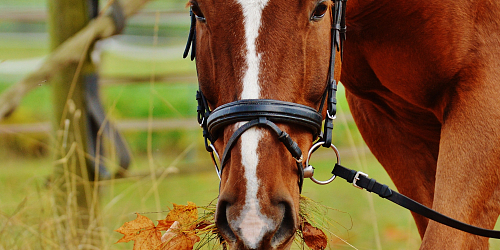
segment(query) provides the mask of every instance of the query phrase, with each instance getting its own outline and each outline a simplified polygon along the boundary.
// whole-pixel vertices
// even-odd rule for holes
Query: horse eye
[[[311,16],[311,20],[314,21],[318,21],[322,19],[325,15],[328,9],[328,6],[325,2],[321,3],[316,7]]]
[[[196,17],[197,20],[201,22],[205,22],[206,20],[203,14],[198,5],[194,5],[194,3],[191,7],[192,12],[193,12]]]

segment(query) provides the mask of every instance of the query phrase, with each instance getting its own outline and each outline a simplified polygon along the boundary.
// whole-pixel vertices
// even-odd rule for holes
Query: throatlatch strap
[[[375,179],[370,178],[366,175],[360,172],[346,168],[338,164],[336,164],[332,172],[334,175],[342,178],[358,187],[377,194],[381,197],[386,199],[400,206],[437,222],[454,228],[466,232],[476,235],[491,238],[500,239],[500,231],[492,230],[478,227],[468,224],[459,221],[444,215],[421,204],[391,189],[386,185],[378,183]]]
[[[200,126],[203,130],[203,134],[205,145],[205,147],[208,152],[212,152],[212,147],[208,146],[214,142],[214,138],[212,136],[209,132],[207,125],[207,120],[211,113],[207,102],[205,97],[201,91],[202,90],[198,90],[196,94],[196,99],[198,104],[197,109],[197,119]]]
[[[337,101],[336,96],[337,86],[335,80],[334,80],[328,84],[327,89],[327,101],[326,99],[327,107],[327,114],[324,121],[323,139],[324,143],[322,146],[328,148],[331,146],[333,129],[333,119],[335,118],[336,114],[336,107]]]
[[[337,84],[336,78],[339,79],[343,47],[345,36],[346,27],[345,22],[345,0],[333,0],[335,4],[332,12],[332,16],[331,41],[332,41],[330,62],[328,80],[327,82],[326,93],[327,116],[325,118],[322,138],[320,140],[324,141],[323,147],[329,148],[331,146],[333,126],[333,120],[336,115],[336,106],[337,102],[336,98]],[[322,111],[325,94],[322,99],[322,103],[320,107],[320,112]],[[335,56],[340,51],[340,60]],[[338,63],[337,72],[335,71],[337,63]]]

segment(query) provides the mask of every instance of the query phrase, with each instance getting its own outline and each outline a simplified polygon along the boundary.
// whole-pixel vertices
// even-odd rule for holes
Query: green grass
[[[152,90],[148,82],[142,84],[110,86],[103,88],[103,92],[104,106],[109,107],[115,105],[112,112],[115,117],[120,118],[147,118],[149,114],[149,101],[152,97],[154,108],[152,114],[155,118],[196,117],[196,106],[195,93],[198,88],[197,84],[174,84],[156,83]]]
[[[373,227],[373,219],[376,218],[382,249],[418,249],[420,241],[412,219],[409,212],[382,199],[377,196],[355,188],[340,178],[327,186],[319,186],[307,180],[304,185],[304,195],[331,208],[328,212],[328,220],[323,224],[331,224],[328,236],[330,240],[330,249],[354,249],[339,239],[343,239],[358,249],[376,249],[376,242]],[[188,175],[171,174],[154,186],[150,177],[134,178],[109,182],[103,186],[101,204],[106,240],[105,249],[132,249],[131,243],[112,244],[122,236],[112,231],[127,221],[134,220],[136,212],[143,213],[153,220],[163,218],[168,207],[172,207],[172,203],[184,204],[189,200],[199,205],[206,205],[216,197],[218,192],[218,179],[213,171],[199,171]],[[5,227],[9,230],[0,233],[0,245],[10,249],[24,249],[22,243],[39,241],[35,232],[40,225],[52,219],[38,216],[45,213],[39,210],[45,202],[49,191],[45,185],[52,166],[50,159],[13,159],[2,155],[0,169],[0,183],[2,183],[2,196],[0,196],[0,228]],[[368,154],[366,171],[372,177],[393,187],[388,177],[378,163]],[[136,158],[132,174],[149,169],[147,158]],[[314,164],[318,171],[328,171],[332,164],[327,158]],[[356,158],[349,157],[342,160],[344,165],[356,167]],[[163,163],[160,167],[167,167],[173,159],[157,159]],[[368,196],[372,196],[375,212],[369,210]],[[150,191],[158,190],[160,199],[156,200]],[[492,240],[492,249],[498,246],[498,242]],[[193,167],[189,165],[181,165],[179,169]],[[7,245],[11,242],[16,242],[19,248],[15,244]],[[160,209],[156,209],[158,202]],[[207,155],[205,161],[209,161]]]
[[[126,58],[119,55],[120,54],[105,53],[101,70],[104,76],[119,76],[123,77],[130,76],[151,76],[154,67],[154,73],[158,75],[167,74],[178,74],[195,73],[195,66],[190,60],[182,59],[182,52],[180,50],[178,60],[163,60],[154,61]]]
[[[49,51],[48,46],[48,37],[43,35],[39,35],[35,37],[31,36],[25,36],[17,34],[18,35],[4,35],[0,36],[0,59],[4,60],[13,59],[24,59],[36,57],[40,57],[48,54]],[[11,28],[15,30],[15,27],[9,26]],[[0,27],[2,26],[0,23]]]
[[[383,249],[416,249],[419,243],[418,235],[408,212],[374,196],[375,215],[368,209],[366,192],[354,188],[343,180],[337,180],[326,186],[319,186],[307,180],[304,186],[304,195],[332,208],[328,212],[328,220],[323,222],[326,225],[331,224],[328,236],[331,240],[330,246],[335,249],[352,249],[348,245],[339,240],[334,234],[360,249],[375,249],[375,236],[373,230],[372,217],[377,219]],[[104,230],[107,237],[106,249],[132,249],[130,244],[112,245],[122,236],[112,231],[127,221],[134,220],[136,211],[144,214],[154,220],[161,219],[166,215],[165,211],[174,203],[181,204],[191,201],[199,205],[206,205],[217,197],[218,189],[218,179],[209,166],[205,165],[204,170],[189,174],[172,174],[161,180],[157,179],[157,187],[150,176],[112,181],[103,185],[101,202]],[[8,226],[9,231],[0,235],[0,245],[14,250],[16,245],[7,245],[6,238],[13,236],[11,232],[19,232],[18,237],[37,240],[33,233],[19,233],[27,228],[36,229],[41,221],[52,219],[38,210],[50,191],[45,184],[50,173],[52,164],[48,158],[40,160],[30,159],[10,159],[4,156],[1,160],[5,163],[0,166],[2,190],[6,191],[0,198],[0,226]],[[368,156],[368,173],[380,181],[390,183],[389,178],[373,158]],[[149,170],[147,157],[136,158],[131,174]],[[314,163],[319,171],[328,171],[332,164],[330,160]],[[168,167],[173,159],[159,157],[158,161],[163,163],[155,167]],[[345,165],[353,165],[355,159],[349,157],[343,161]],[[181,171],[194,166],[184,163],[177,166]],[[159,193],[159,199],[155,199],[154,191]],[[29,219],[41,216],[43,216],[33,221]],[[207,154],[204,160],[209,161]]]

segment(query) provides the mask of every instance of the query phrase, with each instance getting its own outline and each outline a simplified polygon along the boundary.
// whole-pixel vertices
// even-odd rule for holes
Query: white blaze
[[[237,220],[239,224],[238,227],[241,231],[241,235],[247,243],[249,247],[256,248],[263,235],[272,222],[269,218],[261,214],[259,201],[257,198],[257,194],[259,186],[259,181],[257,177],[257,167],[259,160],[257,149],[262,133],[255,128],[252,128],[241,135],[241,146],[242,164],[244,167],[244,176],[246,180],[246,191],[245,204],[242,212],[242,216]],[[245,69],[242,82],[243,88],[241,95],[241,99],[260,99],[259,75],[260,71],[260,60],[261,56],[256,52],[256,46],[257,39],[261,25],[262,12],[269,0],[235,0],[241,5],[243,13],[244,19],[246,54],[245,58],[247,68]],[[244,123],[237,123],[237,128]]]
[[[247,243],[249,247],[256,248],[264,233],[266,228],[273,222],[265,216],[261,214],[259,201],[257,198],[257,194],[259,186],[259,181],[257,178],[257,165],[259,160],[257,152],[258,143],[262,135],[261,131],[254,128],[252,128],[241,135],[241,145],[242,164],[244,167],[244,176],[246,180],[246,191],[245,204],[242,212],[242,216],[238,219],[239,226],[238,227],[241,231],[241,235]],[[241,125],[242,123],[236,125]]]
[[[261,56],[256,52],[256,43],[261,23],[262,12],[269,0],[236,0],[242,7],[244,19],[244,23],[246,47],[246,60],[247,68],[244,74],[243,81],[243,90],[241,96],[242,99],[257,99],[260,95],[260,88],[258,82],[260,63]]]

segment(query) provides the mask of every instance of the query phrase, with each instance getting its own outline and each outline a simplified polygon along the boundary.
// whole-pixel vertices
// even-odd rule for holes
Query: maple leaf
[[[324,232],[320,229],[312,226],[309,222],[303,220],[303,224],[301,228],[304,241],[308,247],[314,250],[322,250],[326,248],[327,244],[327,237]]]
[[[157,230],[162,231],[167,231],[176,221],[159,220],[158,221],[158,225],[156,226]]]
[[[203,222],[197,225],[198,215],[197,206],[190,201],[187,206],[174,204],[174,208],[169,212],[164,220],[159,220],[157,226],[148,218],[139,214],[135,220],[122,224],[124,225],[115,231],[125,235],[116,243],[134,241],[134,246],[133,250],[164,250],[168,249],[185,250],[192,250],[196,242],[200,241],[200,237],[196,235],[199,226],[203,228],[209,225],[209,222]],[[162,238],[160,231],[166,231]]]
[[[160,220],[158,225],[165,229],[163,230],[168,230],[175,221],[178,221],[180,225],[179,225],[181,230],[194,230],[196,227],[196,223],[198,219],[198,213],[197,206],[192,202],[188,202],[187,206],[181,205],[173,204],[173,209],[169,211],[169,212],[164,220]]]
[[[118,229],[114,231],[124,234],[122,238],[115,243],[134,241],[133,250],[148,250],[157,248],[157,246],[161,245],[161,233],[157,229],[152,221],[147,217],[136,213],[137,217],[134,221],[126,222]]]
[[[163,245],[157,249],[160,250],[175,249],[180,250],[192,250],[196,242],[200,241],[200,237],[196,235],[195,231],[180,231],[181,224],[176,220],[172,225],[162,237],[161,240]]]
[[[173,204],[174,208],[169,212],[164,220],[160,220],[157,227],[168,231],[162,236],[161,240],[163,243],[159,250],[168,249],[189,250],[193,249],[195,243],[201,239],[196,234],[195,230],[197,226],[196,223],[198,219],[197,205],[189,201],[187,206],[181,205]]]

